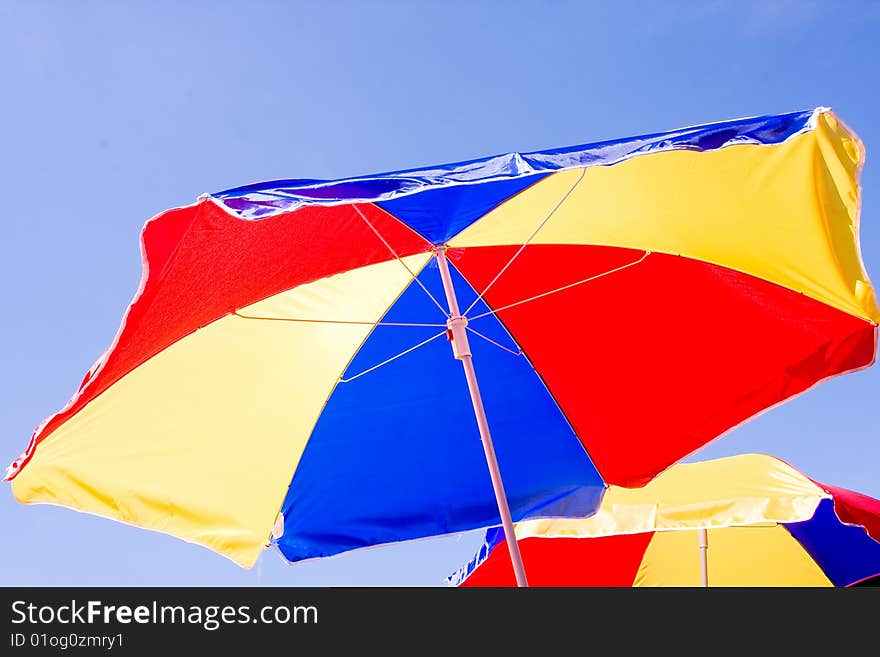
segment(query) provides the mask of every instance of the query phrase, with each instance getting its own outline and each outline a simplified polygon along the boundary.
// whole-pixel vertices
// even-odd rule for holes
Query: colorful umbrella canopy
[[[607,485],[636,486],[743,420],[829,377],[867,366],[875,359],[878,310],[857,245],[862,144],[828,108],[818,110],[737,120],[606,142],[335,181],[287,180],[256,184],[202,197],[193,205],[165,211],[147,222],[142,232],[143,280],[110,348],[97,360],[67,404],[37,427],[27,448],[6,473],[18,500],[59,504],[182,537],[251,567],[275,528],[273,541],[290,562],[372,545],[468,530],[528,518],[590,515]]]
[[[523,521],[516,526],[516,534],[532,586],[698,586],[702,583],[701,552],[705,554],[707,584],[713,586],[850,586],[880,575],[880,501],[846,489],[817,483],[787,464],[768,455],[748,454],[701,462],[674,465],[641,489],[609,488],[598,512],[590,518]],[[491,530],[478,556],[450,579],[461,586],[505,586],[513,584],[507,550],[494,548],[499,543],[498,530]]]

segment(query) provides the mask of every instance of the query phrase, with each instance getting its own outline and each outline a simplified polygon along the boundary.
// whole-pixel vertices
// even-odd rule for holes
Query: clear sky
[[[830,106],[862,137],[869,156],[863,176],[862,253],[869,275],[880,282],[880,141],[878,66],[880,59],[880,2],[785,0],[678,2],[427,1],[321,2],[78,1],[0,0],[0,175],[3,231],[0,240],[0,363],[0,458],[4,466],[22,451],[35,425],[64,404],[96,357],[109,345],[140,278],[139,231],[146,220],[163,209],[190,203],[201,193],[274,178],[333,178],[460,160],[509,151],[558,147],[738,117]],[[480,532],[373,549],[289,567],[271,550],[248,572],[206,549],[166,536],[56,507],[19,505],[5,484],[0,494],[0,585],[434,585],[472,554]],[[756,451],[777,455],[816,479],[880,497],[880,364],[865,371],[833,379],[730,432],[688,460]]]

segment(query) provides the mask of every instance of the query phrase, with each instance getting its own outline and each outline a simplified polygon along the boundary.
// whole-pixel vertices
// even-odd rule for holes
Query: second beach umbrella
[[[763,454],[749,454],[673,466],[642,489],[609,489],[597,514],[582,520],[559,519],[519,523],[515,530],[534,586],[854,586],[880,577],[880,501],[850,490],[818,483],[784,462]],[[493,529],[479,554],[450,580],[466,587],[512,585],[507,551],[494,549],[499,539]]]

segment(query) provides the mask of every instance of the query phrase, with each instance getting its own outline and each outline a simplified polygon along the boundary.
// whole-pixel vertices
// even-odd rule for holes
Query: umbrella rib
[[[462,314],[464,317],[478,303],[501,276],[511,265],[531,241],[573,192],[584,177],[586,170],[585,166],[581,171],[580,175],[561,199],[557,203],[532,233],[484,289]]]
[[[447,334],[445,330],[393,356],[352,376],[347,378],[340,377],[339,382],[342,383],[347,383],[361,377],[407,354],[412,352],[438,338]]]
[[[469,326],[465,328],[479,337],[496,346],[516,356],[520,356],[524,354],[521,349],[515,350],[511,349],[508,347],[475,330]]]
[[[534,296],[493,309],[481,314],[468,319],[472,321],[494,314],[547,296],[603,277],[623,270],[636,265],[645,260],[651,252],[646,250],[641,257],[637,260],[607,271],[566,285]]]
[[[246,315],[234,310],[233,315],[246,319],[272,321],[335,324],[356,325],[379,326],[418,327],[445,327],[445,324],[437,323],[390,322],[378,322],[349,320],[329,320],[298,318],[276,317],[266,317]]]
[[[438,307],[445,317],[449,317],[449,313],[439,302],[419,279],[418,277],[410,268],[361,211],[357,204],[353,204],[352,206],[358,214],[383,243],[391,253],[401,264],[411,276],[411,281],[415,281],[433,302]]]

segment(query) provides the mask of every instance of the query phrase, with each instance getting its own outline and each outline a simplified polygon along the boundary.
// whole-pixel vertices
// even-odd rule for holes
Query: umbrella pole
[[[489,429],[488,423],[477,380],[466,331],[467,319],[461,316],[450,273],[444,247],[440,247],[435,250],[443,285],[450,311],[450,318],[447,323],[455,358],[462,362],[489,470],[495,496],[517,584],[520,588],[528,586],[522,559],[516,539],[510,511]]]
[[[700,545],[701,567],[702,587],[708,587],[708,566],[707,562],[708,542],[708,534],[707,529],[703,528],[699,530],[700,536]]]

